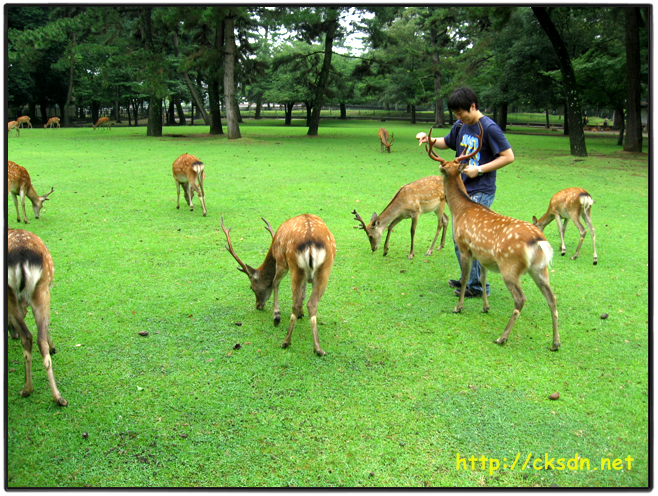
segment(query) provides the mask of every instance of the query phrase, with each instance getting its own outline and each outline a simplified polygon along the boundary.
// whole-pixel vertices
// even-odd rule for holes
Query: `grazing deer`
[[[21,221],[17,197],[16,195],[20,196],[23,213],[24,223],[28,224],[25,207],[25,197],[27,196],[33,204],[33,209],[36,219],[39,219],[41,210],[45,201],[48,200],[48,196],[55,190],[51,187],[51,191],[45,195],[39,196],[33,188],[29,174],[25,168],[11,161],[8,161],[8,189],[16,206],[17,220],[20,224]]]
[[[48,126],[52,129],[55,124],[59,129],[60,127],[60,118],[58,117],[51,117],[51,119],[50,117],[45,125],[44,123],[44,128],[45,130]]]
[[[389,137],[388,131],[384,128],[380,128],[378,131],[378,135],[380,139],[380,154],[385,150],[389,153],[392,151],[390,149],[394,139],[394,135],[392,133],[390,136],[391,139],[390,142],[388,141]]]
[[[525,303],[526,299],[521,287],[520,278],[525,272],[529,273],[546,299],[551,312],[553,331],[552,351],[558,350],[560,343],[558,328],[558,315],[555,296],[550,286],[548,267],[553,255],[552,247],[543,234],[537,227],[529,223],[495,213],[486,206],[473,202],[468,196],[460,173],[467,167],[467,163],[461,164],[480,152],[483,135],[482,125],[478,122],[480,129],[477,149],[468,155],[464,153],[451,162],[443,159],[434,153],[430,127],[429,136],[422,132],[417,135],[420,142],[430,144],[426,148],[430,157],[441,164],[440,171],[444,179],[444,189],[453,220],[453,236],[460,253],[462,270],[460,298],[454,313],[460,313],[463,307],[466,286],[474,258],[478,260],[482,266],[481,277],[482,288],[486,288],[486,278],[488,269],[500,273],[507,287],[514,299],[514,310],[503,333],[495,342],[499,344],[505,343]],[[483,291],[483,313],[488,312],[489,308],[486,291]]]
[[[11,121],[9,122],[8,123],[8,131],[9,135],[13,135],[12,129],[16,131],[17,137],[20,137],[20,128],[18,122],[19,121]]]
[[[19,126],[20,127],[22,127],[23,124],[27,124],[29,128],[33,128],[32,127],[29,116],[22,116],[17,119]]]
[[[110,118],[108,117],[102,117],[97,120],[97,121],[95,125],[93,125],[93,130],[94,130],[98,127],[104,127],[109,130],[110,128],[111,130],[110,123]]]
[[[193,206],[192,199],[195,190],[202,204],[204,218],[207,214],[205,202],[205,195],[203,183],[205,178],[204,164],[198,158],[193,155],[187,154],[183,154],[175,160],[172,167],[173,176],[175,180],[177,189],[177,209],[180,209],[180,186],[183,185],[185,198],[188,202],[191,211],[193,211]]]
[[[546,226],[555,219],[557,224],[561,240],[561,255],[564,256],[566,251],[564,239],[564,235],[569,218],[573,221],[580,233],[580,240],[575,255],[570,259],[574,260],[578,257],[587,231],[580,221],[581,215],[590,230],[593,246],[593,265],[597,265],[596,238],[594,229],[591,220],[591,207],[593,204],[593,199],[584,189],[575,187],[565,189],[552,196],[547,212],[538,220],[534,215],[532,219],[534,224],[543,232]]]
[[[38,236],[27,231],[16,229],[8,229],[7,263],[7,280],[8,326],[12,337],[21,339],[25,364],[25,384],[19,395],[26,397],[33,393],[32,374],[32,358],[33,338],[24,320],[27,312],[27,306],[31,307],[38,331],[37,342],[47,374],[54,402],[65,407],[67,403],[58,390],[54,376],[51,355],[56,352],[49,334],[50,310],[50,287],[53,281],[54,267],[52,258],[47,248]]]
[[[444,247],[448,218],[444,211],[446,204],[446,199],[443,188],[443,179],[439,176],[428,176],[406,185],[400,188],[392,200],[381,214],[373,213],[370,222],[367,226],[355,209],[352,213],[361,224],[359,228],[364,230],[368,236],[372,251],[375,252],[379,247],[384,229],[388,228],[383,254],[387,255],[389,247],[389,239],[394,227],[401,221],[408,218],[412,218],[411,229],[411,246],[408,259],[414,259],[414,241],[416,228],[419,216],[425,213],[434,212],[439,220],[436,234],[426,256],[431,255],[439,235],[443,231],[439,250]]]
[[[222,216],[221,224],[229,245],[226,248],[240,265],[238,269],[248,275],[252,290],[256,296],[256,308],[262,310],[274,290],[274,326],[278,326],[281,319],[278,297],[279,285],[284,276],[290,271],[293,300],[293,307],[287,334],[281,347],[288,348],[291,344],[291,336],[297,320],[303,316],[303,307],[307,283],[312,283],[312,292],[307,304],[313,338],[314,352],[321,357],[327,354],[320,348],[317,320],[317,306],[325,290],[335,257],[336,247],[334,237],[328,228],[319,217],[309,214],[304,214],[288,220],[274,233],[269,223],[263,219],[272,237],[271,245],[263,263],[259,268],[255,269],[242,262],[233,249],[229,233],[230,229],[225,229]]]

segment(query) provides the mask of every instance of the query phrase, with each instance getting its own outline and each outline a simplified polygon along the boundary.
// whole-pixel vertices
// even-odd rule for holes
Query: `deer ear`
[[[465,169],[465,168],[469,166],[468,162],[466,163],[460,163],[459,168],[460,169],[458,169],[460,173],[464,171]]]
[[[538,221],[538,219],[534,216],[533,215],[532,220],[533,224],[536,225],[537,225]]]

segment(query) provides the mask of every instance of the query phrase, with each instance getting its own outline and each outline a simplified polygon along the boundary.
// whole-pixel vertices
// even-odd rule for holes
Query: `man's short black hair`
[[[470,87],[459,87],[454,89],[448,99],[448,106],[449,110],[454,112],[460,110],[469,111],[473,103],[475,105],[476,110],[479,110],[479,102],[476,94]]]

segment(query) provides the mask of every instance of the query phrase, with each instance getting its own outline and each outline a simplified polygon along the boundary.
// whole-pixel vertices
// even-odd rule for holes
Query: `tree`
[[[587,156],[587,152],[586,147],[583,128],[581,120],[581,107],[579,95],[579,90],[568,50],[561,36],[547,11],[545,7],[531,7],[542,28],[546,33],[554,49],[559,62],[566,105],[565,106],[565,119],[568,123],[571,154],[577,156]]]
[[[234,9],[230,8],[225,18],[225,26],[224,30],[226,39],[224,57],[224,85],[225,103],[227,119],[228,135],[228,139],[240,139],[241,135],[238,122],[238,107],[235,92],[235,81],[234,77],[235,71],[236,47],[235,40],[234,20],[235,14]]]
[[[625,34],[627,69],[627,123],[626,138],[624,144],[624,150],[632,152],[641,152],[643,139],[642,134],[641,111],[641,74],[640,37],[639,33],[641,21],[640,8],[636,7],[625,7],[625,23],[626,27]]]

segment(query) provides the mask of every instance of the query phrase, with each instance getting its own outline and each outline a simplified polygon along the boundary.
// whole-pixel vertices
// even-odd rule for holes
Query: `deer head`
[[[419,133],[417,136],[420,142],[419,144],[426,143],[426,150],[428,153],[429,157],[441,164],[440,169],[442,175],[453,177],[462,172],[468,165],[466,161],[478,154],[482,146],[483,130],[481,123],[478,121],[480,132],[478,136],[478,146],[476,150],[468,154],[464,153],[452,161],[448,161],[438,156],[433,150],[433,142],[431,137],[432,129],[431,127],[427,136],[425,133]]]
[[[375,212],[373,213],[369,224],[367,226],[358,213],[354,210],[351,214],[355,215],[354,220],[359,221],[361,225],[356,227],[365,231],[368,237],[371,247],[372,252],[375,252],[378,248],[381,242],[382,234],[385,227],[378,222],[378,214]]]
[[[256,309],[263,310],[272,293],[274,273],[268,274],[263,270],[266,265],[265,263],[260,267],[256,269],[242,262],[234,251],[230,237],[230,229],[225,228],[222,215],[221,220],[221,226],[227,239],[228,245],[226,248],[240,266],[236,269],[248,275],[250,282],[250,286],[256,297]],[[269,223],[265,219],[261,219],[266,223],[266,228],[273,236],[273,232]]]
[[[33,202],[33,209],[35,216],[36,219],[39,219],[40,213],[41,208],[42,210],[43,204],[46,200],[49,200],[48,196],[53,192],[54,192],[54,187],[52,187],[50,192],[44,195],[38,197],[37,201]]]

